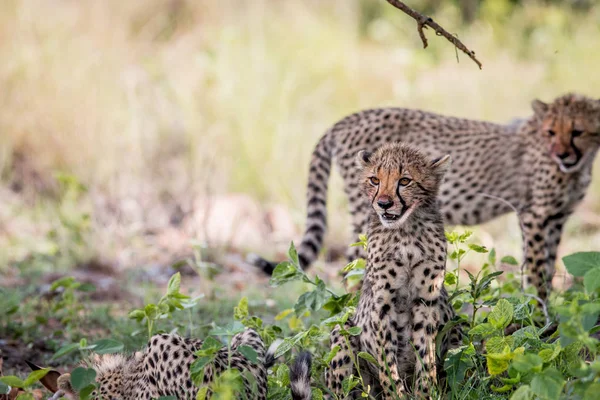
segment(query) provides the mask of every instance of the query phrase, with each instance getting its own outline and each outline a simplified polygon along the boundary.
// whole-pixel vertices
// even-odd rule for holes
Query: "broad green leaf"
[[[379,364],[375,358],[371,355],[369,353],[363,352],[359,352],[357,355],[358,357],[363,359],[375,365],[376,366],[380,365]]]
[[[308,310],[312,311],[316,311],[320,310],[326,301],[331,297],[330,293],[320,288],[318,288],[310,292],[306,292],[302,294],[294,306],[294,310],[297,316],[301,315]]]
[[[476,326],[469,331],[469,335],[477,335],[481,336],[486,337],[497,332],[497,330],[492,324],[488,323],[483,323]]]
[[[304,275],[298,268],[288,261],[284,261],[276,266],[276,267],[269,282],[272,287],[277,287],[285,283],[292,281],[296,281],[302,279]]]
[[[565,380],[560,372],[553,368],[549,368],[534,376],[531,382],[531,389],[534,394],[540,398],[546,400],[558,400],[561,396],[562,391],[565,384]]]
[[[343,393],[346,395],[348,395],[352,389],[358,385],[359,381],[354,375],[349,375],[342,381],[342,385]]]
[[[92,368],[76,367],[71,373],[71,383],[73,387],[76,391],[79,391],[91,384],[95,382],[96,375],[96,371]]]
[[[510,400],[530,400],[533,398],[533,394],[529,385],[524,385],[520,387],[511,395]]]
[[[563,257],[563,261],[568,272],[574,276],[579,277],[583,276],[590,270],[595,268],[600,267],[600,252],[579,252]]]
[[[509,354],[487,354],[486,357],[486,362],[488,371],[490,375],[497,375],[502,373],[508,369],[510,359],[511,355]]]
[[[488,316],[488,320],[495,328],[499,329],[503,329],[507,327],[512,320],[514,311],[512,305],[505,299],[500,299],[492,310]]]
[[[144,311],[148,319],[153,320],[157,319],[158,315],[159,317],[160,312],[158,308],[155,304],[148,304],[144,307]]]
[[[25,388],[30,386],[44,377],[50,370],[49,368],[45,368],[43,369],[37,370],[30,373],[26,379],[24,380],[24,384]]]
[[[312,388],[311,391],[312,392],[311,395],[312,395],[311,399],[314,400],[323,400],[324,398],[324,396],[321,390],[317,388]]]
[[[69,344],[62,347],[52,356],[51,360],[53,360],[63,356],[72,352],[79,349],[79,343],[71,343],[73,344]]]
[[[16,388],[22,388],[26,387],[24,381],[19,378],[15,376],[3,376],[5,377],[0,377],[0,382],[1,382],[11,387]]]
[[[134,319],[140,322],[146,317],[144,310],[138,309],[131,311],[128,315],[128,316],[130,319]]]
[[[283,387],[289,386],[290,382],[289,374],[290,372],[288,365],[282,364],[278,366],[276,376],[277,376],[277,380],[280,382]]]
[[[492,385],[490,387],[494,392],[501,393],[507,392],[513,389],[513,385],[506,384],[501,387],[499,387]]]
[[[358,326],[355,326],[348,329],[348,331],[349,335],[354,336],[358,336],[362,332],[362,328]]]
[[[502,263],[515,266],[518,265],[519,265],[517,260],[512,256],[506,256],[501,259],[501,263]]]
[[[543,364],[543,360],[540,356],[533,354],[528,354],[516,355],[513,360],[511,366],[516,370],[522,373],[537,372],[541,371]]]
[[[90,396],[92,392],[96,389],[96,385],[94,384],[90,384],[88,385],[79,391],[79,399],[82,400],[87,400]]]
[[[0,382],[0,395],[4,394],[8,394],[10,390],[9,386],[3,382],[1,380]]]
[[[358,258],[347,264],[342,270],[342,272],[346,274],[347,273],[351,271],[359,269],[364,270],[366,266],[366,260],[362,258]]]
[[[237,349],[240,353],[244,355],[244,357],[253,363],[257,363],[258,359],[258,355],[255,349],[249,346],[245,345],[239,345]]]
[[[555,344],[553,344],[551,348],[546,348],[541,350],[538,354],[542,359],[544,363],[547,363],[555,359],[560,353],[562,349],[559,342]]]
[[[585,273],[584,278],[584,287],[588,293],[592,293],[596,291],[600,286],[600,266],[592,269]]]
[[[124,344],[116,340],[110,339],[103,339],[94,343],[93,351],[98,354],[109,354],[118,352],[123,350]]]
[[[339,345],[337,345],[333,347],[324,359],[324,362],[325,364],[329,364],[341,349]]]
[[[497,336],[499,337],[493,337],[488,339],[485,344],[486,350],[488,354],[493,353],[506,353],[505,349],[511,350],[514,343],[514,338],[507,336],[503,337]]]
[[[600,393],[600,382],[592,382],[587,388],[584,394],[584,399],[593,399],[598,397]]]

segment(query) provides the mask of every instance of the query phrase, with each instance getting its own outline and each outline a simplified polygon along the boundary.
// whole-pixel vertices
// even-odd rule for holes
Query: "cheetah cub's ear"
[[[450,155],[446,155],[441,157],[437,158],[432,161],[431,166],[436,172],[442,175],[444,175],[450,167],[451,163],[451,159]]]
[[[356,158],[356,163],[358,167],[364,168],[371,164],[370,163],[372,154],[372,153],[365,150],[362,150],[357,153]]]
[[[540,117],[544,116],[545,114],[548,110],[549,106],[545,103],[540,100],[536,99],[532,101],[531,105],[535,115],[536,115]]]

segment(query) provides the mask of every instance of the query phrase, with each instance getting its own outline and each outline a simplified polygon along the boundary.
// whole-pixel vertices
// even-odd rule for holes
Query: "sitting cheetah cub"
[[[195,352],[202,347],[203,341],[195,339],[185,339],[177,335],[164,334],[152,336],[145,351],[129,356],[117,354],[96,355],[92,357],[93,368],[96,372],[97,389],[91,394],[90,399],[130,400],[154,399],[164,396],[174,396],[179,399],[195,399],[199,388],[193,384],[190,375],[190,365],[196,359]],[[273,360],[271,348],[266,354],[263,342],[257,332],[250,328],[232,337],[231,352],[226,348],[219,350],[213,362],[204,367],[204,384],[210,384],[216,375],[226,370],[228,366],[241,372],[244,379],[245,398],[266,400],[267,388],[267,369]],[[51,399],[63,397],[73,400],[78,400],[79,396],[70,384],[71,374],[61,374],[56,371],[50,371],[40,382],[55,395]],[[249,346],[256,351],[258,358],[257,363],[252,363],[237,350],[240,345]],[[245,372],[249,372],[255,381],[247,380]],[[40,368],[30,364],[33,369]]]
[[[378,366],[361,364],[362,376],[372,388],[372,394],[388,399],[404,395],[410,384],[406,379],[414,375],[414,385],[419,395],[430,396],[430,385],[437,381],[435,336],[454,315],[443,286],[446,260],[446,243],[443,221],[437,201],[438,190],[450,160],[448,155],[432,162],[417,150],[401,143],[386,144],[373,153],[362,151],[358,153],[357,160],[362,170],[363,194],[367,196],[371,206],[368,230],[367,268],[357,312],[346,328],[357,326],[362,328],[360,335],[347,342],[337,326],[331,334],[331,347],[340,346],[340,350],[330,364],[327,379],[328,387],[337,394],[342,394],[342,381],[349,375],[355,373],[348,345],[352,346],[352,353],[367,352],[377,359]],[[443,341],[442,358],[446,353],[450,341],[452,346],[459,345],[460,329],[455,327]]]

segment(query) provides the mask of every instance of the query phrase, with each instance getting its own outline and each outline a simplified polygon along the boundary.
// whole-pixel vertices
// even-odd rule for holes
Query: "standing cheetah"
[[[196,358],[195,354],[202,346],[203,340],[185,339],[175,335],[164,334],[152,336],[145,351],[129,356],[118,354],[97,355],[92,358],[93,367],[96,372],[97,390],[93,392],[90,399],[117,400],[135,400],[156,399],[162,396],[174,396],[181,400],[188,399],[195,399],[199,389],[193,383],[190,376],[190,365]],[[245,390],[245,399],[253,399],[266,400],[267,388],[267,367],[273,362],[271,351],[266,354],[263,342],[257,332],[250,328],[232,337],[231,352],[226,348],[219,350],[213,362],[204,367],[204,384],[210,384],[216,375],[226,370],[228,366],[241,372],[243,377]],[[70,382],[71,375],[51,371],[42,381],[45,387],[54,393],[53,398],[65,397],[72,400],[76,400],[80,398],[73,389]],[[237,350],[242,345],[249,346],[255,350],[258,359],[256,364],[250,361]],[[247,375],[254,376],[251,380],[247,379]]]
[[[307,199],[307,218],[305,234],[299,247],[299,259],[304,268],[308,267],[319,254],[326,228],[326,206],[327,188],[332,160],[334,156],[343,177],[355,236],[367,230],[369,205],[359,194],[359,177],[353,166],[354,155],[360,150],[372,151],[385,143],[400,141],[417,146],[430,158],[449,153],[453,159],[453,165],[441,186],[440,195],[441,210],[446,224],[476,225],[512,211],[511,204],[519,211],[523,232],[524,257],[529,271],[528,282],[536,286],[541,297],[546,297],[551,286],[557,249],[564,223],[584,196],[591,180],[592,164],[600,144],[600,101],[575,94],[567,94],[548,104],[536,100],[532,103],[534,115],[522,122],[503,125],[444,116],[418,110],[395,108],[365,110],[344,118],[329,129],[316,146],[310,165]],[[254,263],[270,274],[275,264],[254,256]],[[361,247],[352,247],[348,255],[350,259],[363,256]]]
[[[389,399],[404,395],[409,383],[406,378],[414,376],[414,386],[421,395],[431,395],[429,387],[437,381],[436,335],[454,315],[444,287],[446,248],[443,220],[437,201],[438,191],[449,163],[449,155],[431,161],[417,150],[406,145],[397,143],[385,145],[372,154],[364,150],[358,153],[357,162],[361,164],[361,188],[371,208],[367,233],[367,264],[363,287],[356,313],[345,328],[356,326],[361,328],[361,334],[348,340],[341,335],[339,325],[331,334],[331,347],[340,346],[340,350],[332,360],[327,379],[328,387],[338,395],[342,393],[342,381],[351,374],[357,376],[352,359],[360,351],[370,353],[377,361],[377,366],[370,364],[361,366],[361,375],[371,387],[381,391],[382,398]],[[458,344],[460,330],[456,326],[442,341],[442,361],[451,340],[453,346]]]

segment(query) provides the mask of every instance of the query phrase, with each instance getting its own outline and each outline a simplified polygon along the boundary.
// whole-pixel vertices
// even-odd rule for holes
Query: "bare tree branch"
[[[423,15],[409,7],[399,0],[385,0],[390,4],[416,20],[418,33],[423,43],[425,49],[428,45],[428,41],[424,33],[424,29],[430,27],[435,30],[436,35],[445,37],[449,41],[457,48],[467,55],[477,64],[480,69],[482,69],[482,64],[476,57],[474,51],[468,49],[456,36],[451,34],[438,24],[431,18]]]

